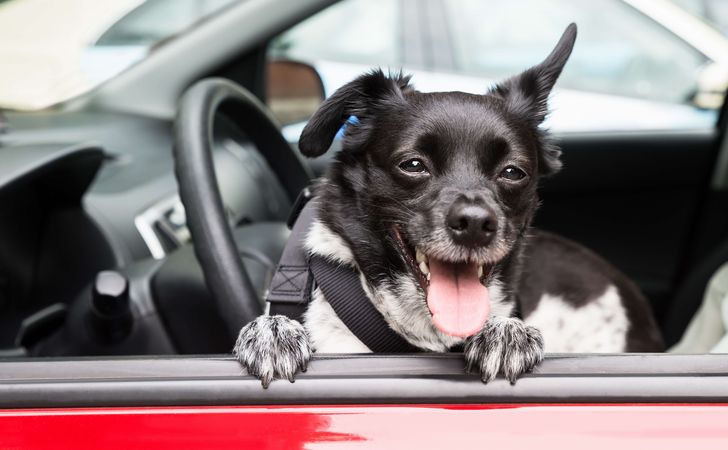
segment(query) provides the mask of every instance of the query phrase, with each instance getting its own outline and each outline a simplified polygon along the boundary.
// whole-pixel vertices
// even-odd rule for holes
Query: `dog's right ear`
[[[315,157],[324,154],[330,147],[335,136],[345,122],[352,116],[356,116],[360,124],[364,124],[382,108],[402,105],[405,101],[404,94],[409,88],[410,76],[405,76],[401,73],[388,76],[383,73],[381,68],[360,76],[337,90],[333,95],[326,99],[305,126],[298,143],[300,151],[307,157]]]

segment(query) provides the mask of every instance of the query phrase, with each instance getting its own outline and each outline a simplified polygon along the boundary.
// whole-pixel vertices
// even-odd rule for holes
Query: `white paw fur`
[[[298,322],[281,315],[274,316],[261,316],[243,327],[235,344],[233,351],[236,358],[249,374],[261,380],[263,387],[267,388],[271,381],[275,378],[287,379],[293,383],[296,371],[305,371],[312,354],[311,346],[304,327]]]
[[[480,332],[469,338],[465,346],[464,354],[469,372],[478,372],[483,382],[488,383],[501,373],[513,384],[520,375],[530,371],[543,360],[544,352],[544,345],[543,338],[539,330],[534,327],[526,325],[520,319],[501,317],[492,317]]]

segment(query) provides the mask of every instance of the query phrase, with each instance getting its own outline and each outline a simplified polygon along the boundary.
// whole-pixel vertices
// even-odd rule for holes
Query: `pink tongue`
[[[474,264],[453,264],[430,259],[429,266],[431,277],[427,294],[427,303],[432,314],[435,326],[442,332],[453,336],[466,337],[478,332],[487,320],[490,310],[490,301],[488,289],[482,285],[478,277],[478,267]]]

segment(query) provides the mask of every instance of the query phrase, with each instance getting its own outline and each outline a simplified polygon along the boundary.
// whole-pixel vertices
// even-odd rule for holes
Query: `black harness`
[[[272,281],[266,300],[270,305],[270,315],[284,315],[302,322],[303,316],[315,287],[319,288],[337,315],[355,336],[374,353],[410,353],[423,351],[408,342],[392,329],[371,302],[363,289],[358,271],[353,268],[316,255],[308,255],[304,248],[305,239],[315,216],[318,201],[311,197],[310,191],[304,190],[297,200],[289,224],[293,228]]]

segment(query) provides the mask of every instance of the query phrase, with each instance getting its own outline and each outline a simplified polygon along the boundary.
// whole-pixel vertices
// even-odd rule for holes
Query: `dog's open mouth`
[[[479,331],[488,319],[491,303],[487,284],[492,273],[493,265],[483,264],[475,262],[449,262],[430,257],[422,250],[407,243],[398,228],[394,227],[394,236],[400,250],[412,272],[418,279],[425,294],[426,301],[436,327],[445,334],[460,337],[467,337]]]

